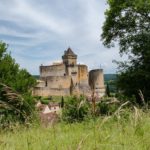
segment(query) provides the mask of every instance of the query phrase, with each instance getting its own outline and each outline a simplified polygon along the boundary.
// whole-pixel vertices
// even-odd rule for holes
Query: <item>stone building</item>
[[[53,65],[45,66],[41,65],[40,68],[40,79],[37,84],[33,91],[33,94],[37,96],[45,96],[43,97],[54,96],[74,95],[78,95],[82,94],[90,97],[93,84],[97,86],[94,86],[95,90],[96,89],[98,96],[102,97],[105,93],[105,89],[103,75],[103,71],[98,69],[94,71],[90,71],[90,77],[93,78],[93,82],[89,82],[89,76],[88,67],[85,65],[77,64],[77,55],[70,49],[72,48],[68,48],[64,53],[62,57],[62,62],[60,63],[53,63]]]

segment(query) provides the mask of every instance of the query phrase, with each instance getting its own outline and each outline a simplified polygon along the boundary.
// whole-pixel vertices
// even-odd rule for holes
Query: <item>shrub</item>
[[[89,112],[89,104],[83,96],[80,96],[79,98],[75,96],[71,97],[69,97],[65,103],[65,104],[62,111],[62,119],[67,122],[72,123],[78,121],[83,121],[87,116],[88,118]]]
[[[49,104],[50,101],[46,99],[42,99],[40,100],[42,104]]]
[[[99,104],[98,102],[97,109],[97,114],[100,115],[112,115],[117,109],[119,105],[115,103],[113,104],[104,102],[100,102]]]

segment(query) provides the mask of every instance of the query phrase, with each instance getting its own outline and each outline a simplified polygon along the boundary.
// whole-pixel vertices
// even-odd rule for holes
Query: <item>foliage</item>
[[[70,123],[78,121],[82,121],[88,116],[89,112],[89,105],[88,103],[83,96],[80,96],[79,98],[75,96],[71,97],[69,97],[67,101],[66,101],[62,111],[62,116],[63,120]]]
[[[64,97],[62,96],[60,105],[62,109],[64,106]]]
[[[136,99],[140,100],[139,92],[137,91],[141,90],[144,96],[145,100],[150,100],[150,81],[149,83],[150,77],[150,0],[133,0],[135,1],[127,0],[107,0],[109,7],[106,11],[105,16],[106,14],[106,19],[104,23],[103,28],[102,38],[104,42],[104,45],[109,47],[114,46],[115,43],[118,43],[120,48],[120,53],[122,54],[126,53],[129,57],[128,56],[129,60],[125,62],[119,63],[119,67],[118,86],[122,92],[128,96],[136,95]]]
[[[130,97],[125,96],[125,95],[120,93],[116,93],[115,96],[121,103],[128,101],[130,101],[132,105],[137,105],[136,101],[136,97],[133,95]]]
[[[108,83],[110,94],[110,95],[115,94],[117,91],[116,81],[117,79],[117,74],[104,74],[105,85],[107,85]]]
[[[39,100],[42,102],[40,103],[45,104],[49,104],[50,102],[50,100],[44,99],[43,98]]]
[[[110,101],[110,103],[107,101],[102,101],[98,103],[97,106],[97,114],[100,115],[111,115],[119,108],[120,104],[116,103],[111,103]]]
[[[107,83],[106,90],[106,94],[109,98],[110,96],[110,91],[109,84]]]
[[[5,43],[1,42],[0,43],[0,82],[5,84],[11,87],[18,92],[24,94],[22,93],[26,93],[35,85],[36,81],[25,69],[20,69],[19,66],[7,51],[7,45]]]
[[[13,123],[18,122],[27,123],[30,119],[32,116],[34,105],[33,97],[31,95],[31,89],[35,84],[36,82],[34,78],[24,69],[20,69],[19,66],[7,51],[7,47],[8,47],[5,43],[1,42],[0,43],[0,120],[1,126],[6,127]]]

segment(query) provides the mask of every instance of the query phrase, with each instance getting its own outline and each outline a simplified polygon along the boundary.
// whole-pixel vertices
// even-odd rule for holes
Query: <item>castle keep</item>
[[[74,95],[78,95],[82,94],[87,96],[91,96],[91,91],[94,87],[95,94],[96,94],[100,97],[104,95],[105,93],[104,81],[103,76],[103,70],[101,69],[91,70],[89,74],[88,69],[89,68],[85,65],[77,64],[77,55],[70,49],[72,48],[68,48],[64,53],[62,57],[62,63],[53,63],[53,65],[45,66],[41,65],[40,68],[40,79],[37,84],[33,91],[33,94],[37,96],[42,96],[46,97],[51,96],[55,96]]]

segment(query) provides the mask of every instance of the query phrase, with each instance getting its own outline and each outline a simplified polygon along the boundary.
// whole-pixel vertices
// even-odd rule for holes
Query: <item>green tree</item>
[[[33,113],[34,107],[34,103],[33,98],[31,94],[31,89],[35,84],[36,82],[34,78],[24,69],[20,69],[19,66],[7,51],[8,46],[4,42],[0,42],[0,122],[1,126],[7,126],[11,124],[12,123],[19,122],[23,122],[23,123],[27,122],[32,115]]]
[[[64,97],[62,96],[60,105],[62,109],[64,106]]]
[[[107,83],[106,90],[106,94],[109,98],[110,96],[110,91],[109,84]]]
[[[105,13],[106,19],[103,26],[102,40],[103,40],[105,46],[110,47],[116,45],[114,44],[119,44],[120,52],[122,54],[126,53],[129,57],[128,61],[124,62],[118,62],[119,66],[118,65],[119,70],[118,81],[118,86],[122,92],[123,92],[128,96],[135,95],[138,101],[141,99],[139,95],[139,90],[141,90],[146,100],[150,100],[150,44],[150,0],[107,0],[109,7]]]
[[[7,48],[8,48],[7,44],[0,42],[0,82],[5,84],[11,87],[18,92],[24,94],[24,93],[28,93],[33,86],[34,86],[36,82],[34,78],[24,69],[20,69],[19,66],[11,56],[10,53],[7,52]]]

